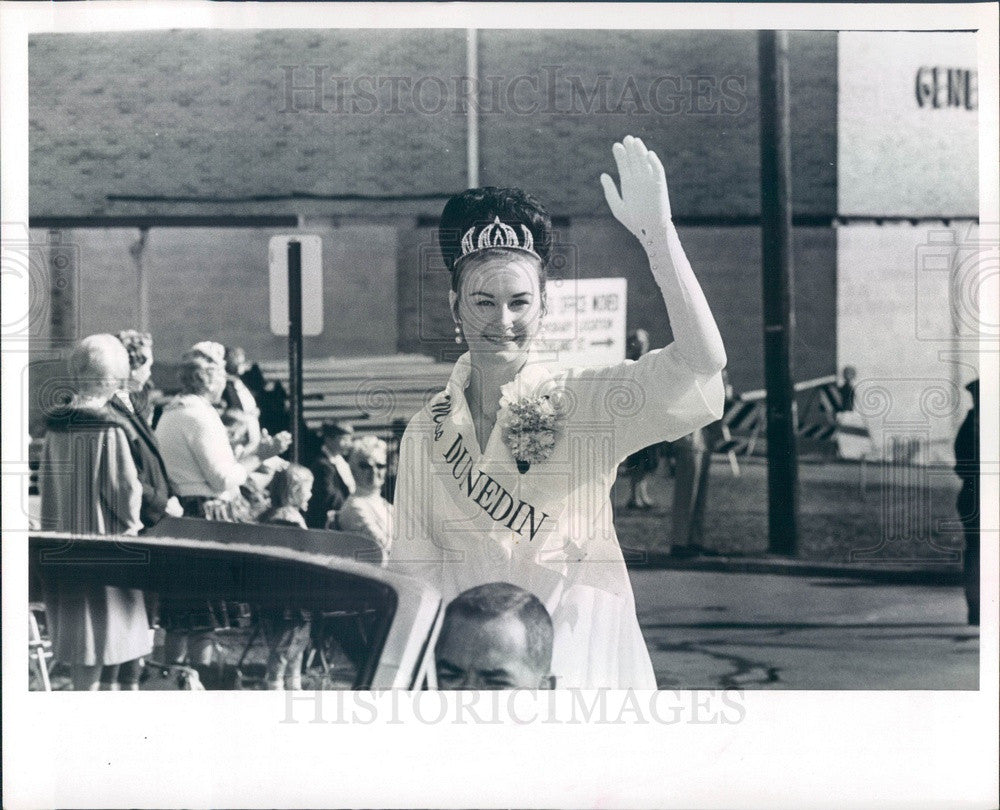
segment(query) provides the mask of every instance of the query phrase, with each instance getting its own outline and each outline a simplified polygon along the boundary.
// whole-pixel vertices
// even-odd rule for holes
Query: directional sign
[[[547,350],[557,354],[559,362],[574,366],[604,365],[621,362],[625,356],[627,283],[625,278],[600,278],[596,279],[552,279],[546,286],[548,312],[543,323],[542,344]]]
[[[321,334],[323,327],[323,310],[321,236],[315,235],[296,235],[275,235],[269,240],[268,253],[270,309],[270,328],[273,334],[283,336],[289,335],[289,296],[288,245],[290,241],[298,241],[301,245],[302,335],[314,336]]]

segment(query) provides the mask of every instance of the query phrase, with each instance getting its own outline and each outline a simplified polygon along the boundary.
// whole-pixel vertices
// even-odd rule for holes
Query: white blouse
[[[396,493],[396,533],[389,565],[432,582],[447,602],[469,587],[496,581],[508,581],[535,593],[549,609],[555,628],[553,670],[559,687],[656,688],[653,670],[637,620],[630,582],[613,524],[610,493],[620,462],[629,454],[660,441],[676,439],[722,417],[723,388],[720,374],[704,377],[693,372],[669,345],[640,359],[606,367],[574,369],[551,367],[534,357],[502,392],[497,421],[485,448],[479,448],[465,395],[471,369],[468,353],[458,360],[446,388],[412,419],[402,439]],[[558,417],[550,454],[521,471],[503,435],[517,401],[552,404]],[[552,444],[550,433],[541,444]]]
[[[229,500],[248,475],[248,470],[236,460],[225,428],[216,410],[201,396],[186,394],[177,397],[166,406],[156,429],[156,436],[171,485],[179,496],[194,496],[217,497]]]

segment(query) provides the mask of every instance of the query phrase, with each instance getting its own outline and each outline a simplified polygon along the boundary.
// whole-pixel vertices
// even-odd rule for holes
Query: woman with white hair
[[[225,521],[250,520],[250,510],[238,489],[263,460],[283,452],[291,441],[287,433],[261,442],[255,454],[236,459],[225,426],[216,408],[226,384],[225,351],[221,344],[206,341],[195,344],[183,357],[180,378],[183,392],[166,406],[156,429],[156,434],[169,479],[186,516]],[[196,667],[210,665],[213,654],[212,632],[228,624],[227,605],[216,600],[172,598],[161,600],[160,623],[166,632],[164,655],[169,663],[187,662]]]
[[[49,417],[40,467],[41,519],[42,529],[76,533],[136,535],[142,527],[140,519],[142,489],[131,453],[129,425],[107,406],[110,398],[126,383],[130,374],[128,354],[117,338],[107,333],[81,339],[69,358],[69,373],[76,393],[70,403],[53,411]],[[43,583],[44,598],[51,629],[54,659],[70,665],[74,690],[95,690],[98,686],[102,667],[129,663],[151,652],[149,625],[142,590],[76,583],[61,579]]]
[[[290,436],[286,433],[262,440],[255,453],[237,459],[230,443],[228,433],[214,405],[219,402],[226,384],[225,349],[221,344],[206,341],[194,345],[183,357],[180,375],[182,394],[167,405],[155,431],[171,485],[179,498],[185,515],[220,520],[235,520],[234,503],[238,503],[239,488],[264,459],[280,454],[288,447]]]
[[[374,541],[388,554],[392,540],[394,516],[393,507],[380,495],[385,482],[387,467],[387,444],[376,436],[364,436],[354,441],[348,460],[356,485],[354,493],[350,496],[336,515],[336,525],[340,530],[357,532],[366,535]]]

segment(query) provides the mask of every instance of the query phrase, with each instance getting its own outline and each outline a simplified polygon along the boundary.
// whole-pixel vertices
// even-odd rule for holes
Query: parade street
[[[724,573],[680,570],[631,571],[640,624],[647,640],[660,689],[683,689],[732,687],[750,689],[978,689],[979,628],[967,625],[961,587],[879,584],[853,579],[742,573]]]

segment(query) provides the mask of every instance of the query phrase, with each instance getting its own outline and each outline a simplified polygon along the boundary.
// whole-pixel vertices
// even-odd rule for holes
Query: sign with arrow
[[[547,284],[548,313],[543,322],[542,345],[557,356],[558,362],[573,366],[604,365],[620,362],[625,358],[627,283],[625,278],[599,278],[595,279],[551,279]]]

